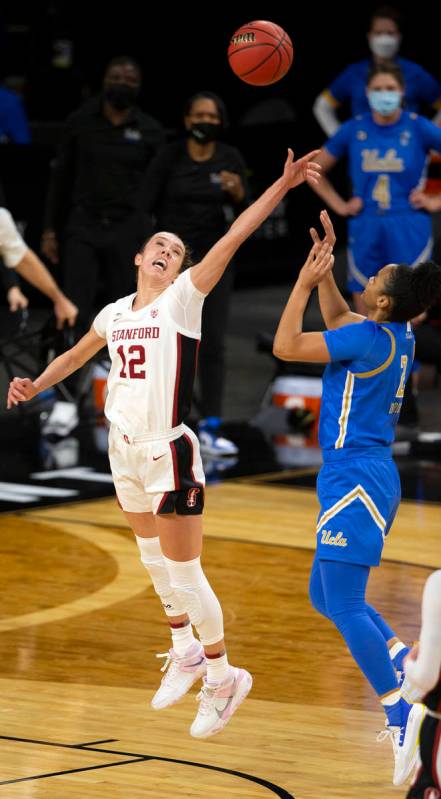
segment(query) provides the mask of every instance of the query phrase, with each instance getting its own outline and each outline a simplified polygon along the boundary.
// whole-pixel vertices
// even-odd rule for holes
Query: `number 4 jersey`
[[[120,299],[106,306],[95,318],[93,326],[98,335],[106,339],[112,364],[108,380],[108,393],[105,409],[106,417],[128,436],[163,433],[181,424],[190,409],[201,333],[201,315],[205,295],[196,289],[191,280],[191,269],[182,274],[150,304],[136,311],[132,310],[135,294]]]
[[[342,125],[334,136],[326,142],[325,149],[337,159],[347,155],[353,195],[362,199],[363,207],[360,213],[348,219],[349,246],[348,257],[349,275],[348,290],[358,292],[362,291],[370,276],[376,274],[379,268],[390,263],[406,263],[412,265],[430,258],[433,244],[431,218],[427,211],[413,209],[409,198],[413,189],[421,188],[425,177],[427,159],[431,148],[441,152],[441,129],[428,120],[416,114],[403,111],[395,124],[379,125],[373,119],[371,114],[356,117]]]
[[[410,372],[414,354],[414,336],[410,323],[386,322],[380,324],[367,319],[362,322],[341,327],[337,329],[325,331],[324,335],[331,359],[324,372],[319,432],[320,445],[325,450],[330,450],[390,446],[394,439],[394,432],[403,399],[405,384]]]

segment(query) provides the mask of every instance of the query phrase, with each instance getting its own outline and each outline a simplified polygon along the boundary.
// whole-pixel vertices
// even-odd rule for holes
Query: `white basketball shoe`
[[[216,685],[210,685],[204,677],[203,686],[197,698],[200,703],[198,712],[189,733],[196,738],[206,738],[220,732],[229,721],[234,713],[246,697],[251,689],[253,680],[251,676],[246,670],[231,666],[231,673],[226,680]]]
[[[185,656],[180,656],[171,648],[168,653],[158,654],[157,657],[163,657],[167,659],[160,671],[165,671],[161,684],[151,701],[151,705],[156,711],[175,704],[188,692],[192,685],[206,674],[206,659],[202,645],[197,641],[187,652]]]

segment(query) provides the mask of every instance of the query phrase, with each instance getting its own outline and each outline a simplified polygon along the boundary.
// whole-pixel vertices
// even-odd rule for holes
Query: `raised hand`
[[[306,261],[299,274],[298,282],[310,291],[321,282],[332,269],[334,264],[334,257],[332,253],[332,246],[326,240],[320,241],[314,243],[309,253]]]
[[[288,147],[288,155],[285,163],[283,177],[289,183],[289,188],[293,188],[306,181],[310,184],[318,184],[321,173],[321,166],[312,160],[319,154],[320,150],[313,150],[298,160],[294,160],[294,152]]]
[[[325,210],[320,212],[320,219],[325,235],[322,241],[318,233],[315,228],[310,228],[310,233],[313,243],[317,244],[325,241],[333,248],[336,242],[336,237],[334,229],[331,220],[327,211]]]

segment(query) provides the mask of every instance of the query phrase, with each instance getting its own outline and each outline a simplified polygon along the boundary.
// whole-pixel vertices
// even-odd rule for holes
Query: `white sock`
[[[169,617],[169,620],[174,650],[179,657],[186,656],[187,652],[195,643],[199,643],[195,637],[194,637],[192,625],[189,623],[181,627],[174,627],[173,617]]]
[[[226,652],[224,654],[218,657],[207,657],[207,683],[220,683],[226,680],[230,673],[230,668]]]
[[[399,652],[406,648],[405,644],[403,642],[399,641],[395,643],[394,642],[393,646],[389,648],[389,655],[391,660],[395,660],[394,659]]]

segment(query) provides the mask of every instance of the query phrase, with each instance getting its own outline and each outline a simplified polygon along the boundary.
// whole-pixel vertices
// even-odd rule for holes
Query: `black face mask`
[[[109,83],[103,87],[103,95],[105,100],[117,110],[125,110],[135,105],[139,92],[138,88],[126,84],[114,83]]]
[[[200,122],[192,125],[192,126],[188,134],[201,144],[206,144],[210,142],[215,141],[220,137],[222,130],[222,125],[220,124],[204,122]]]

